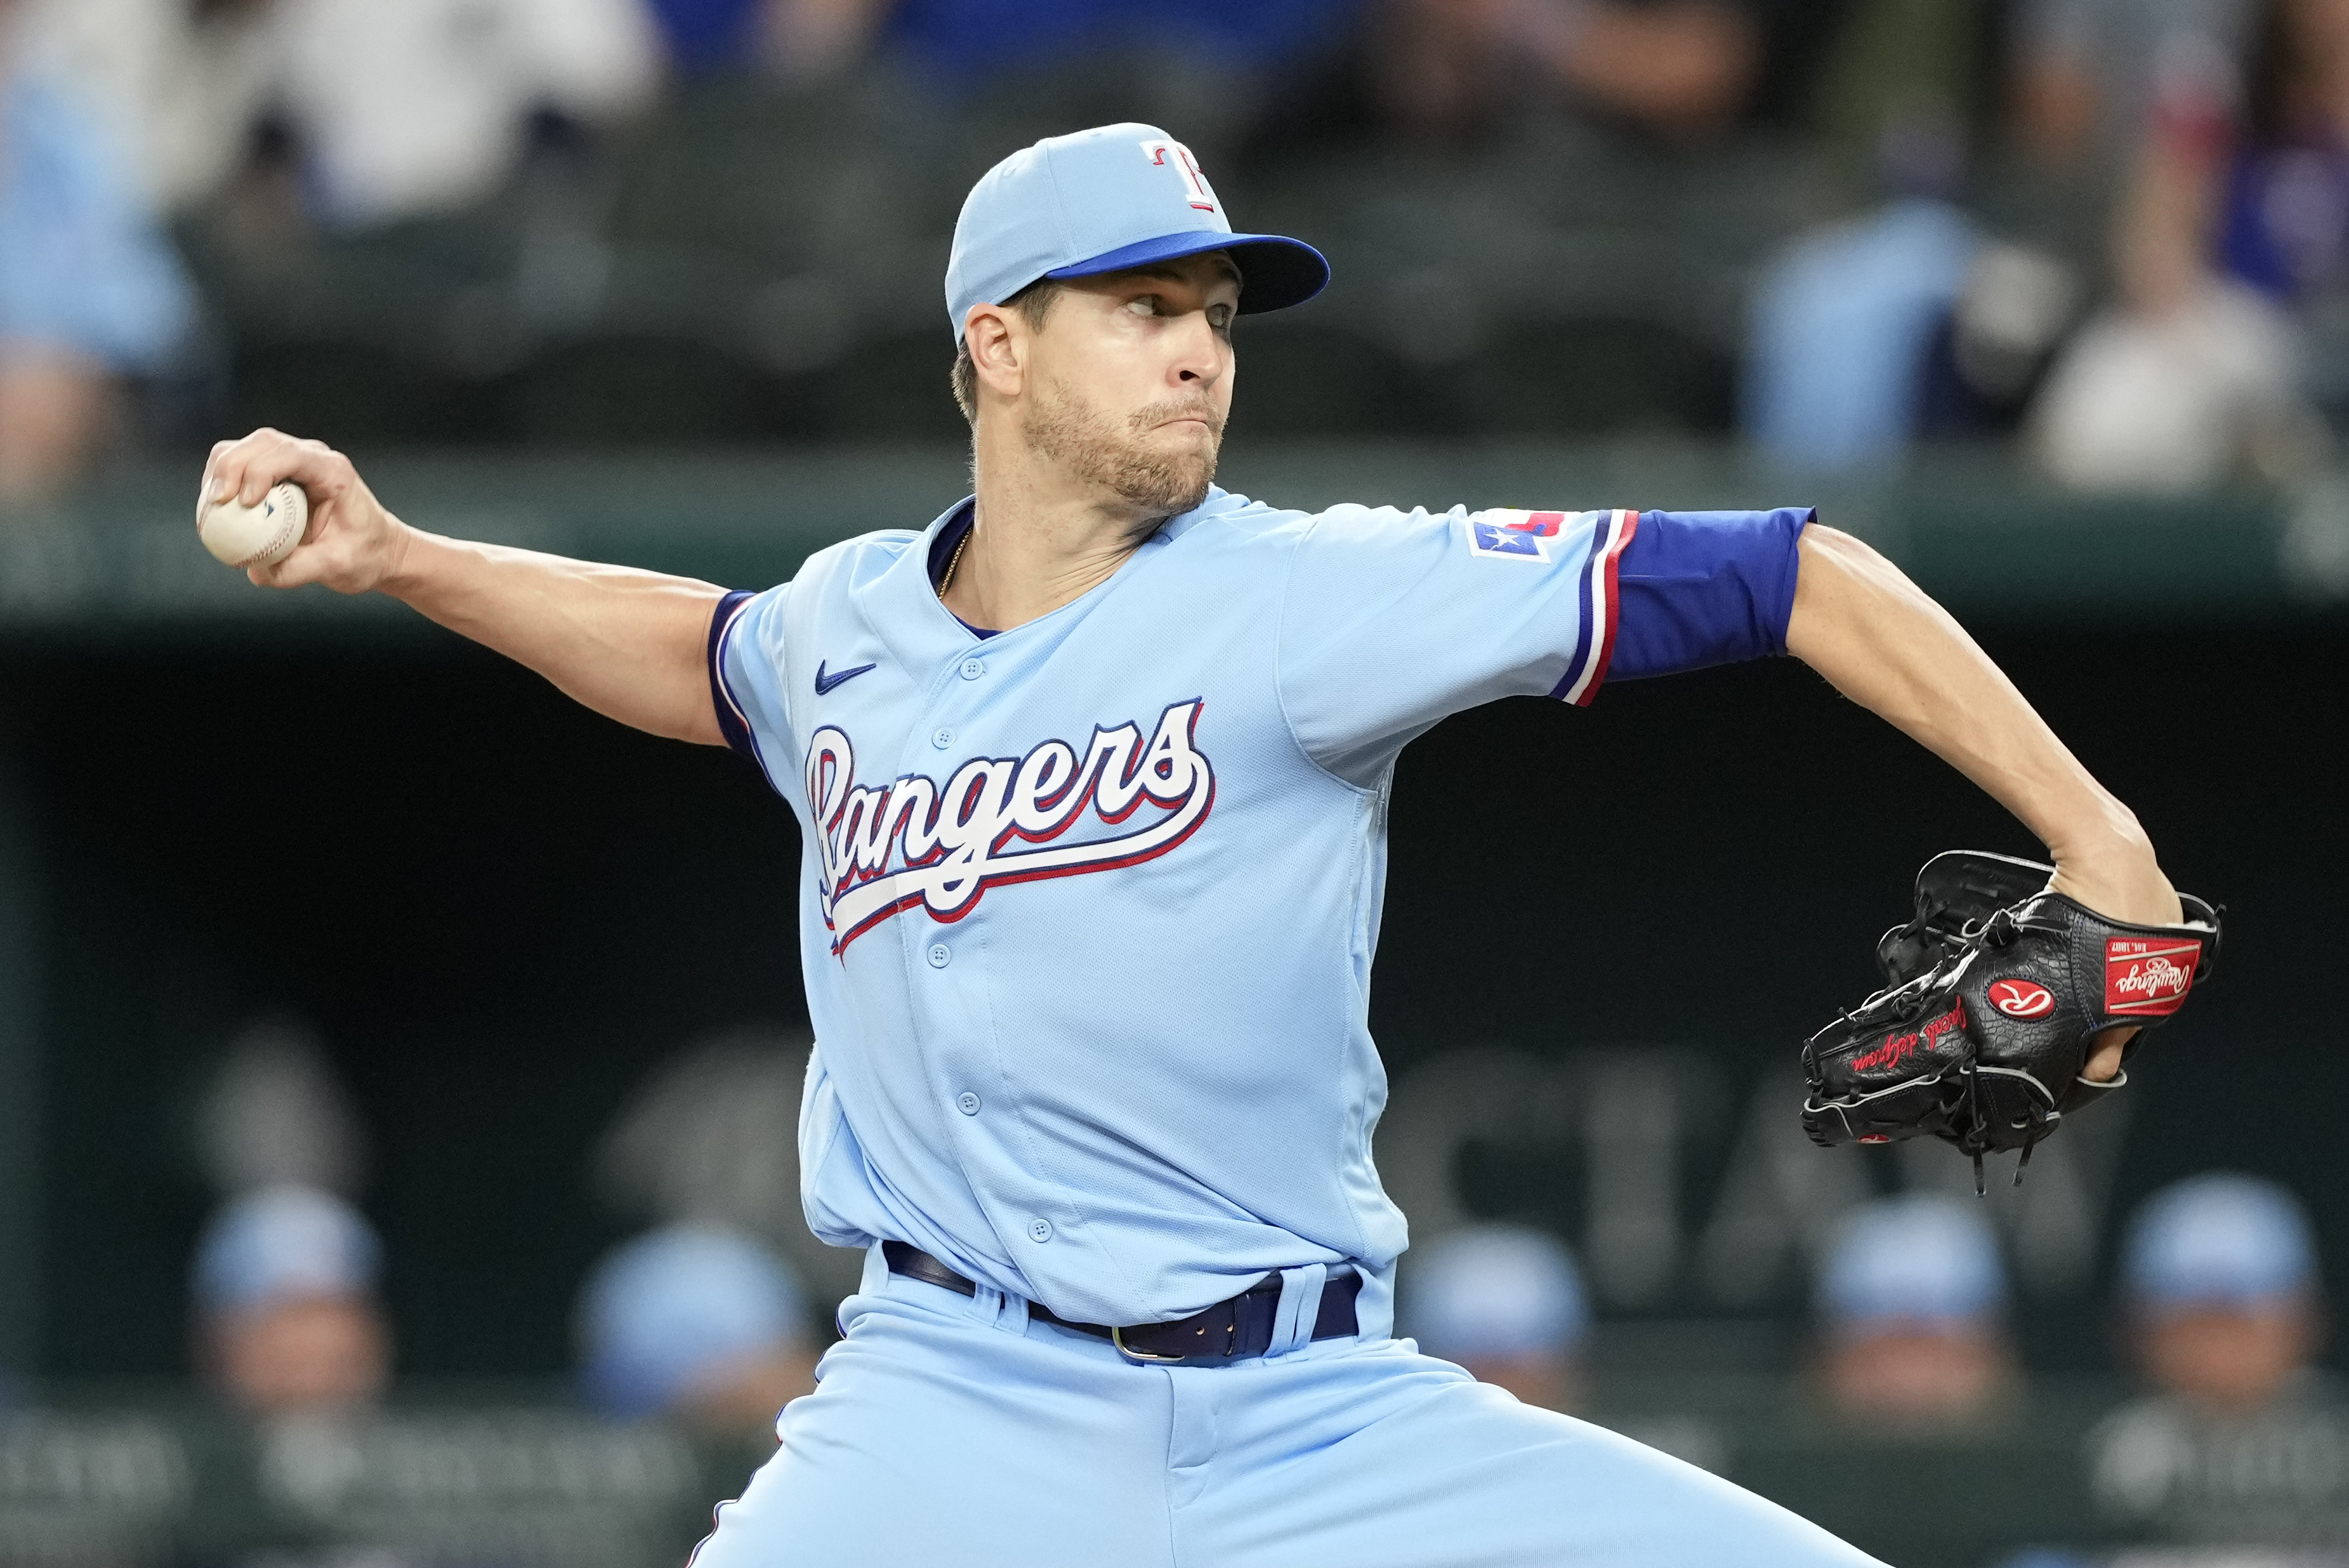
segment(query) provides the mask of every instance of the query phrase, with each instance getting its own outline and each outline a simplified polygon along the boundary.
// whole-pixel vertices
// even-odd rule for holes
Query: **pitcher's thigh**
[[[791,1404],[779,1425],[780,1449],[753,1477],[740,1499],[719,1508],[716,1531],[699,1548],[691,1568],[900,1568],[915,1563],[953,1563],[957,1568],[1168,1568],[1167,1524],[1163,1484],[1164,1424],[1036,1382],[991,1376],[983,1366],[955,1371],[893,1364],[886,1352],[843,1356],[836,1346],[819,1390]]]
[[[1219,1563],[1297,1568],[1868,1568],[1874,1560],[1798,1516],[1708,1473],[1596,1426],[1521,1404],[1498,1389],[1462,1379],[1421,1393],[1343,1438],[1243,1475],[1219,1478],[1215,1510]]]

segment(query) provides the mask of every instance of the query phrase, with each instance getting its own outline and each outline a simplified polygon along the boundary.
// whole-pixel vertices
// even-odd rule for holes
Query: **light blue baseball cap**
[[[2307,1291],[2316,1282],[2316,1258],[2305,1213],[2291,1193],[2274,1182],[2241,1174],[2218,1172],[2190,1178],[2161,1189],[2141,1206],[2132,1222],[2123,1254],[2122,1273],[2126,1292],[2138,1304],[2157,1307],[2250,1304]]]
[[[192,1277],[196,1303],[206,1312],[254,1310],[294,1300],[364,1296],[373,1291],[380,1263],[381,1248],[370,1226],[349,1203],[333,1194],[309,1187],[284,1183],[250,1191],[228,1202],[209,1223],[199,1244]]]
[[[676,1224],[648,1232],[616,1249],[596,1266],[582,1296],[578,1322],[585,1389],[596,1407],[619,1417],[640,1417],[664,1409],[690,1388],[698,1376],[727,1362],[797,1346],[803,1337],[805,1310],[801,1289],[786,1267],[768,1249],[748,1237],[714,1225]]]
[[[1406,1329],[1428,1355],[1456,1361],[1572,1352],[1588,1328],[1588,1311],[1580,1276],[1569,1251],[1553,1236],[1526,1227],[1495,1222],[1451,1232],[1407,1254],[1400,1276]]]
[[[965,201],[956,228],[945,286],[951,332],[958,342],[971,306],[1000,303],[1039,279],[1088,276],[1217,250],[1229,252],[1244,275],[1240,311],[1259,312],[1299,304],[1318,294],[1329,282],[1330,265],[1315,248],[1285,236],[1235,233],[1219,200],[1188,149],[1154,126],[1128,122],[1045,139],[1008,157],[979,180]]]
[[[1865,1332],[1890,1322],[1940,1326],[1979,1322],[2000,1312],[2005,1299],[2005,1275],[1994,1233],[1976,1208],[1952,1199],[1932,1195],[1913,1195],[1869,1203],[1847,1219],[1828,1255],[1818,1282],[1818,1304],[1831,1329],[1844,1333]]]

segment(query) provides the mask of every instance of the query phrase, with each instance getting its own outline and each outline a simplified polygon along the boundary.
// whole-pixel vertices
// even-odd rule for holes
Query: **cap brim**
[[[1330,265],[1318,250],[1306,244],[1282,236],[1190,231],[1131,244],[1045,274],[1049,278],[1062,279],[1096,275],[1220,250],[1231,253],[1242,274],[1241,313],[1257,313],[1301,304],[1321,292],[1330,279]]]

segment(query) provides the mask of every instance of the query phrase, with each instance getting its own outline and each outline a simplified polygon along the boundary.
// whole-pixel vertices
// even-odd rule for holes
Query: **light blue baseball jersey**
[[[1219,491],[1166,524],[1106,582],[1048,616],[996,636],[973,632],[936,597],[933,563],[971,516],[968,501],[921,532],[876,533],[818,552],[790,584],[721,604],[710,640],[721,724],[797,812],[805,842],[800,916],[802,968],[816,1041],[801,1120],[803,1207],[817,1235],[837,1245],[909,1241],[979,1282],[1077,1321],[1127,1324],[1184,1317],[1280,1269],[1351,1262],[1381,1276],[1406,1244],[1404,1219],[1381,1191],[1370,1149],[1387,1086],[1366,1019],[1384,879],[1387,786],[1400,748],[1448,714],[1509,694],[1588,702],[1623,647],[1648,672],[1771,649],[1783,641],[1802,512],[1675,519],[1630,513],[1283,511]],[[1624,560],[1639,538],[1651,612],[1623,623]]]

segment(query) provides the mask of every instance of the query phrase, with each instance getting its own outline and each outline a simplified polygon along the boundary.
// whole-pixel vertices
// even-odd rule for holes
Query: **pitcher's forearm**
[[[2045,844],[2059,870],[2058,884],[2114,918],[2162,923],[2178,919],[2175,897],[2134,814],[2095,779],[1961,626],[1887,560],[1856,538],[1816,525],[1806,531],[1787,646],[1847,696],[1881,716],[1954,766],[2009,809]]]
[[[723,590],[707,583],[631,568],[579,561],[505,546],[455,540],[399,524],[399,538],[378,588],[442,625],[532,668],[576,701],[613,719],[665,737],[713,744],[722,743],[709,694],[705,659],[709,619]]]
[[[410,528],[381,505],[347,457],[319,442],[265,429],[215,446],[206,465],[202,494],[254,503],[280,481],[300,483],[310,502],[304,540],[281,560],[247,568],[258,586],[289,590],[316,583],[344,594],[383,592],[402,599],[426,616],[532,668],[574,699],[614,719],[664,737],[721,744],[705,668],[708,629],[721,590],[698,581],[442,537]]]

